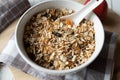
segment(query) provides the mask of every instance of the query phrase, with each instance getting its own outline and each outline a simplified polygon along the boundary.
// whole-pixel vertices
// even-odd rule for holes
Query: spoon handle
[[[85,18],[88,13],[89,13],[99,5],[105,0],[90,0],[92,1],[88,2],[89,3],[84,6],[86,7],[83,7],[80,11],[76,12],[74,18],[73,16],[74,20],[76,20],[75,23],[77,26],[83,18]]]

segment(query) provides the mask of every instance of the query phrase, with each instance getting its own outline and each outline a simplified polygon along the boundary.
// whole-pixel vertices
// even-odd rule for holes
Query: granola
[[[74,13],[74,11],[73,10],[65,9],[46,9],[32,16],[32,17],[25,27],[24,37],[23,39],[25,48],[27,53],[33,61],[37,63],[39,65],[48,69],[57,70],[62,70],[71,69],[75,67],[79,66],[87,61],[89,57],[93,54],[95,47],[95,38],[94,23],[87,19],[82,20],[79,25],[80,26],[75,27],[71,20],[67,19],[63,21],[60,20],[59,17],[67,15]]]

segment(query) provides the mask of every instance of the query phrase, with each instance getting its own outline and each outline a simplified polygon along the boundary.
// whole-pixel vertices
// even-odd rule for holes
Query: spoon
[[[79,11],[70,15],[64,16],[59,19],[62,20],[70,19],[76,27],[77,27],[82,20],[94,9],[98,6],[104,1],[102,0],[92,0],[87,4],[85,5],[87,6],[85,6]]]

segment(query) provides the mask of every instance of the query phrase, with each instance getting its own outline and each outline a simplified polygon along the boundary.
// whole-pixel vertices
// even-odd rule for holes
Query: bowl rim
[[[96,20],[97,18],[100,23],[102,27],[101,26],[102,31],[103,35],[102,33],[103,37],[103,40],[101,46],[102,44],[101,48],[95,57],[90,60],[88,60],[84,63],[81,65],[77,67],[71,68],[73,69],[63,70],[52,70],[42,67],[38,65],[34,62],[31,60],[30,60],[26,58],[28,57],[24,56],[24,52],[23,54],[18,43],[18,41],[17,34],[18,36],[17,32],[20,31],[18,29],[19,25],[24,17],[25,15],[26,17],[27,12],[28,14],[30,10],[33,9],[41,4],[51,1],[58,1],[56,0],[44,0],[46,1],[42,1],[38,3],[35,5],[34,5],[25,12],[20,18],[17,24],[17,27],[15,31],[15,42],[17,49],[19,53],[26,62],[31,66],[37,70],[44,72],[50,74],[48,73],[55,75],[63,75],[67,73],[76,72],[79,70],[80,70],[86,67],[90,64],[96,59],[100,52],[103,46],[104,42],[104,31],[103,26],[99,18],[92,12],[92,16],[93,14],[96,18]],[[75,3],[75,2],[78,3],[77,1],[69,0],[70,1],[64,0],[59,0],[62,1],[67,1],[67,2],[71,1]],[[81,3],[78,4],[83,5]]]

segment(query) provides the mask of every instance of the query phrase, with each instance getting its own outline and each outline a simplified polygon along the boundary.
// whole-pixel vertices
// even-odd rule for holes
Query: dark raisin
[[[52,15],[51,18],[52,19],[55,21],[57,18],[57,17]]]
[[[34,54],[30,53],[28,55],[34,62],[36,57]]]
[[[61,34],[57,32],[53,32],[51,33],[58,37],[62,37],[62,34]]]
[[[79,62],[77,61],[74,63],[79,64]]]
[[[69,53],[69,51],[70,51],[72,46],[71,46],[67,49]]]
[[[50,62],[50,66],[53,66],[53,62]]]
[[[85,23],[86,19],[84,19],[80,22]]]
[[[29,43],[25,43],[24,41],[25,46],[24,44],[25,49],[26,47],[30,47],[30,44]]]
[[[70,34],[74,35],[74,31]]]

